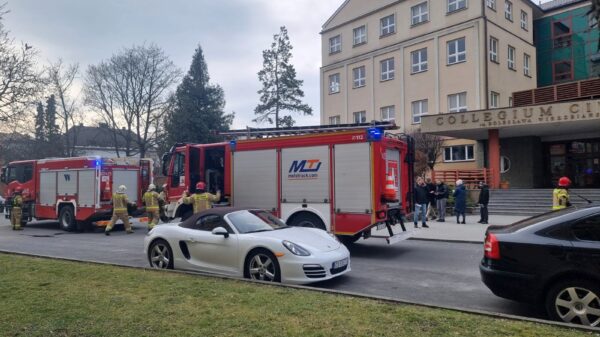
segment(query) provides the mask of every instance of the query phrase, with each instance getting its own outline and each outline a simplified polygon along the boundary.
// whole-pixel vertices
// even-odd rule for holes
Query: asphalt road
[[[532,317],[540,317],[535,308],[496,297],[484,286],[479,277],[478,264],[482,254],[482,244],[451,243],[413,240],[404,241],[391,246],[375,239],[357,242],[351,249],[352,272],[332,280],[315,284],[313,286],[395,298],[421,303],[465,308]],[[22,231],[12,231],[8,222],[2,217],[0,221],[0,250],[82,260],[107,262],[136,267],[147,267],[148,263],[143,253],[143,238],[146,232],[145,228],[140,225],[133,227],[138,230],[133,234],[128,235],[123,231],[116,231],[110,236],[105,236],[101,232],[69,233],[59,230],[56,223],[46,222],[30,224]]]

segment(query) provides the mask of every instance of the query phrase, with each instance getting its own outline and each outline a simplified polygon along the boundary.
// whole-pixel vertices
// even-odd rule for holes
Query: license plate
[[[333,269],[337,269],[342,267],[347,266],[348,262],[348,258],[345,258],[345,259],[333,262]]]

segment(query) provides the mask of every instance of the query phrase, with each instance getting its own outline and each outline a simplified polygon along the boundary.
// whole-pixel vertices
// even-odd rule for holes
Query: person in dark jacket
[[[437,210],[438,210],[438,222],[445,222],[446,206],[447,199],[449,195],[449,191],[447,186],[441,180],[437,179],[436,182],[436,189],[435,193]]]
[[[487,185],[483,182],[479,183],[480,192],[479,196],[478,203],[480,206],[480,220],[478,223],[484,224],[488,224],[488,213],[489,193],[489,189]]]
[[[453,194],[455,200],[455,204],[454,208],[456,216],[457,222],[458,223],[466,224],[466,201],[467,193],[464,185],[462,180],[456,180],[456,188]],[[459,219],[462,214],[462,223]]]
[[[422,227],[424,228],[428,228],[428,225],[426,223],[426,219],[427,205],[429,201],[428,196],[429,192],[423,178],[419,177],[418,176],[414,190],[414,203],[415,203],[413,215],[415,228],[418,228],[419,215],[421,215]]]
[[[432,182],[431,178],[426,178],[425,183],[426,181],[426,185],[428,192],[428,205],[426,214],[427,220],[432,220],[437,218],[438,217],[436,208],[436,204],[435,191],[436,187],[434,183]]]

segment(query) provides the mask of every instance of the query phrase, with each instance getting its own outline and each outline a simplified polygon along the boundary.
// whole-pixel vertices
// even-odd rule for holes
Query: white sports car
[[[242,277],[266,281],[300,284],[326,280],[342,275],[350,271],[350,254],[346,247],[332,235],[320,229],[287,226],[279,219],[267,211],[226,208],[213,208],[194,215],[180,223],[159,225],[149,232],[145,239],[144,250],[152,267],[164,269],[178,269],[198,271]]]

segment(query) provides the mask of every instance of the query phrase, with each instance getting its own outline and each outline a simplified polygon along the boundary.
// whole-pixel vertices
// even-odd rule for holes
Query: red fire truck
[[[35,219],[40,220],[58,220],[61,228],[67,231],[80,230],[87,224],[96,221],[109,219],[112,211],[111,201],[112,193],[120,185],[126,185],[129,200],[140,206],[142,193],[153,180],[153,164],[151,159],[84,157],[34,160],[12,162],[2,169],[2,181],[8,185],[6,192],[7,205],[10,206],[10,200],[16,187],[21,187],[24,202],[22,223]],[[6,218],[10,217],[10,212],[6,212]]]
[[[320,228],[335,234],[346,243],[352,243],[360,238],[377,237],[371,234],[372,228],[383,229],[387,227],[389,235],[379,236],[391,243],[399,240],[400,235],[395,235],[391,226],[400,223],[405,234],[402,215],[410,211],[411,207],[414,144],[411,137],[384,133],[397,127],[392,123],[374,123],[276,129],[251,129],[225,132],[221,134],[233,138],[230,142],[211,144],[177,144],[162,157],[163,173],[167,177],[165,215],[171,219],[179,217],[186,218],[192,214],[191,206],[181,203],[180,199],[185,190],[192,193],[197,181],[205,181],[210,192],[223,191],[221,205],[229,205],[237,207],[254,207],[269,210],[292,226],[306,226]],[[391,200],[384,197],[385,181],[392,177],[396,197]]]

